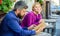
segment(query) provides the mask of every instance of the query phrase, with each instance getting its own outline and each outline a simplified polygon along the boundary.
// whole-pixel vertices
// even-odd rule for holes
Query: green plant
[[[43,4],[43,0],[37,0],[37,2],[38,2],[42,5]]]
[[[0,4],[0,11],[4,11],[2,12],[7,13],[12,7],[11,6],[13,5],[14,1],[10,0],[2,0],[2,4]]]

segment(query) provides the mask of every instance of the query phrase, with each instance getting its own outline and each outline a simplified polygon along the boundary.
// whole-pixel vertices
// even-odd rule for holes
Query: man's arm
[[[15,19],[9,19],[7,23],[9,24],[7,24],[10,29],[12,29],[12,31],[13,31],[20,34],[25,35],[35,35],[35,31],[33,30],[23,30],[21,26],[19,24]]]

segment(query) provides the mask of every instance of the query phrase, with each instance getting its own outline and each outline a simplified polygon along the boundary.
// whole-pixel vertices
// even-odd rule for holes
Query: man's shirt
[[[16,15],[14,11],[10,11],[4,18],[1,23],[1,24],[0,28],[1,26],[0,31],[1,36],[18,36],[19,33],[19,36],[24,36],[35,35],[35,31],[33,30],[26,30],[22,29],[22,27],[20,25],[20,20]]]

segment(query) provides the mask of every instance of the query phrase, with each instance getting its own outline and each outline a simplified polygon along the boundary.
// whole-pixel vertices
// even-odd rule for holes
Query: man
[[[27,6],[24,1],[18,1],[15,5],[13,10],[11,11],[7,14],[6,15],[2,21],[1,23],[0,30],[0,36],[24,36],[35,35],[37,33],[33,30],[27,30],[21,29],[23,28],[19,25],[20,23],[20,21],[19,16],[23,16],[25,14],[27,7]]]

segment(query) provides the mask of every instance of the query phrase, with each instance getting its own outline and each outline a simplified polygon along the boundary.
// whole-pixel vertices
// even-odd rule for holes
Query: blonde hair
[[[36,5],[40,5],[41,7],[41,4],[39,2],[35,2],[32,7],[33,12],[35,10],[33,9],[35,6]]]

